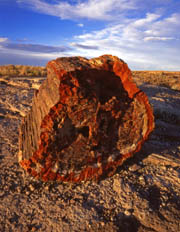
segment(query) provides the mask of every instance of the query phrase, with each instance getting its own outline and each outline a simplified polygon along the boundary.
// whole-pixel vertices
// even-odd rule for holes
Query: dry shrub
[[[46,76],[47,74],[46,68],[45,67],[33,66],[16,65],[2,65],[4,66],[0,66],[0,76],[11,76],[11,77],[15,76],[19,76],[36,77]]]
[[[158,86],[162,86],[177,90],[180,90],[180,72],[161,71],[160,71],[133,71],[132,73],[135,80],[136,81],[138,81],[142,83],[147,83]]]

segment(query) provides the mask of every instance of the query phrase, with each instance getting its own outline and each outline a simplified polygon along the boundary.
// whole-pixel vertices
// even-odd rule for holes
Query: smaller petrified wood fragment
[[[111,175],[122,162],[132,156],[135,152],[139,151],[143,143],[153,129],[154,125],[154,120],[152,111],[146,95],[133,83],[131,72],[126,63],[116,57],[109,55],[105,55],[91,60],[80,57],[60,58],[56,60],[49,62],[47,66],[48,74],[47,78],[42,84],[39,90],[35,95],[33,101],[32,108],[28,115],[24,118],[20,128],[20,149],[18,158],[21,165],[25,170],[33,176],[41,179],[45,181],[50,180],[55,180],[76,182],[84,180],[97,179],[103,174]]]

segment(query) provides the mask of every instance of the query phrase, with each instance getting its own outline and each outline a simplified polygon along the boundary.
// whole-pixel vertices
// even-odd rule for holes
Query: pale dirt
[[[44,183],[27,176],[17,162],[18,142],[18,128],[22,118],[30,108],[32,99],[34,92],[39,86],[44,78],[14,77],[0,77],[0,232],[11,232],[45,231],[49,232],[88,231],[137,232],[176,232],[180,231],[180,91],[175,90],[152,83],[150,84],[143,81],[136,75],[136,81],[141,89],[145,91],[149,98],[150,102],[153,106],[156,120],[156,127],[149,139],[144,145],[141,151],[119,168],[114,176],[102,180],[98,183],[92,182],[86,182],[78,184],[60,183]]]

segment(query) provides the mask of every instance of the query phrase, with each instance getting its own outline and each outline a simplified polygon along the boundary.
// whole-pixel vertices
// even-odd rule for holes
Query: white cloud
[[[63,46],[53,46],[37,44],[33,44],[19,43],[15,43],[9,42],[4,45],[4,48],[15,50],[20,50],[33,52],[38,53],[38,52],[43,53],[54,53],[63,52],[71,50],[70,48]]]
[[[77,25],[77,26],[82,27],[84,27],[84,24],[80,23],[78,24]]]
[[[163,37],[172,37],[172,34],[174,38],[176,38],[180,37],[180,33],[178,28],[180,28],[180,14],[173,14],[169,16],[168,16],[165,18],[157,21],[152,24],[151,26],[147,27],[146,35],[152,36]]]
[[[159,41],[157,40],[161,41],[174,40],[174,38],[172,37],[156,37],[150,36],[152,37],[146,37],[145,36],[144,41],[151,41],[149,40],[155,41]]]
[[[97,51],[98,47],[97,46],[93,46],[89,45],[85,44],[87,45],[83,44],[76,43],[72,42],[74,43],[70,43],[70,47],[71,46],[82,49],[88,49],[92,50],[96,49]]]
[[[8,38],[4,37],[0,37],[0,43],[3,43],[8,41]]]
[[[175,24],[179,24],[180,18],[180,14],[175,13],[173,14],[169,17],[166,19],[166,23],[167,22]]]
[[[137,20],[133,23],[132,23],[135,27],[139,27],[146,26],[146,25],[151,23],[157,20],[161,15],[157,14],[149,13],[147,13],[145,18],[142,18]]]
[[[16,2],[23,6],[23,5],[29,7],[35,11],[45,14],[54,16],[58,17],[62,19],[70,19],[75,20],[83,18],[84,19],[108,20],[116,21],[117,19],[121,19],[129,14],[130,17],[133,17],[135,12],[140,14],[144,12],[144,10],[151,12],[155,8],[159,9],[163,12],[166,6],[166,10],[168,13],[168,7],[174,7],[178,6],[178,3],[174,2],[176,0],[145,0],[147,1],[141,0],[53,0],[16,0]],[[154,16],[150,14],[149,21]],[[141,21],[137,22],[137,23],[141,24]]]
[[[42,0],[17,0],[17,3],[21,4],[23,3],[28,6],[37,11],[42,13],[59,17],[62,19],[74,19],[85,18],[92,19],[107,20],[111,20],[113,19],[115,15],[119,15],[124,12],[123,11],[132,9],[136,9],[136,2],[137,0],[131,1],[133,0],[97,0],[75,1],[76,3],[75,4],[71,4],[67,1],[63,1],[57,2],[53,4],[48,3]]]
[[[89,33],[80,35],[75,37],[74,39],[76,43],[81,44],[89,46],[97,46],[99,50],[77,50],[82,55],[88,57],[98,56],[102,54],[110,54],[116,55],[125,60],[129,64],[131,68],[136,69],[165,69],[163,70],[173,69],[180,70],[180,58],[179,53],[177,47],[180,47],[180,41],[179,39],[180,35],[179,31],[180,25],[180,20],[178,21],[180,15],[176,14],[171,15],[166,17],[162,15],[158,14],[147,13],[144,18],[133,20],[135,19],[128,20],[128,21],[110,26],[108,26],[102,30],[96,31]]]
[[[72,48],[63,46],[53,46],[37,44],[35,44],[13,43],[7,39],[6,38],[7,43],[1,43],[0,46],[0,63],[3,64],[11,64],[9,63],[16,64],[28,64],[35,65],[33,64],[40,65],[44,65],[46,64],[48,60],[56,59],[57,57],[64,56],[69,56],[69,51],[72,51]]]

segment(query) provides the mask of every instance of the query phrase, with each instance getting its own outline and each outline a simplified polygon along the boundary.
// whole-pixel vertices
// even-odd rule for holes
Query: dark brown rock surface
[[[104,174],[112,175],[117,168],[123,161],[132,156],[135,152],[139,151],[142,145],[154,127],[153,114],[146,95],[140,90],[132,80],[132,75],[127,65],[115,56],[106,55],[89,60],[82,57],[59,58],[47,64],[48,76],[34,96],[31,110],[23,120],[20,130],[20,144],[19,161],[23,168],[31,174],[44,180],[56,180],[76,182],[84,180],[97,179]]]

